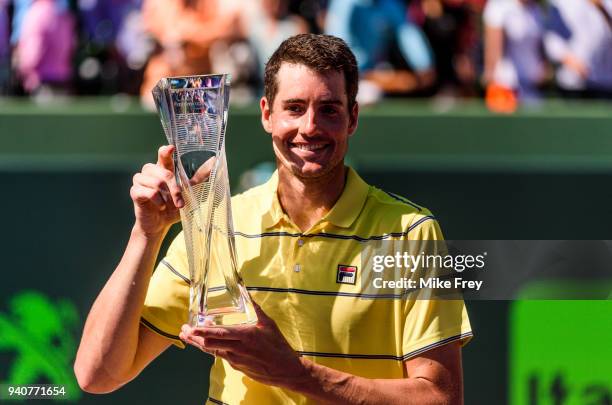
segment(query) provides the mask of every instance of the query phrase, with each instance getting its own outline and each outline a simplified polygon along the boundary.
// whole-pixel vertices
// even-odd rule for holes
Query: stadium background
[[[155,158],[157,148],[165,142],[157,115],[141,105],[139,97],[147,57],[152,56],[160,38],[144,38],[138,27],[122,37],[115,23],[123,17],[107,7],[121,3],[126,15],[139,11],[142,0],[108,1],[0,0],[0,210],[3,214],[0,242],[3,266],[0,287],[0,384],[65,384],[77,404],[202,403],[206,395],[210,358],[196,350],[171,348],[135,380],[111,395],[96,396],[79,392],[71,367],[85,317],[94,299],[122,254],[133,220],[129,190],[133,173]],[[391,94],[370,93],[361,115],[357,134],[351,141],[348,160],[369,183],[428,207],[437,216],[448,239],[530,240],[612,240],[612,103],[585,98],[593,88],[568,100],[554,73],[559,61],[549,61],[545,80],[530,88],[506,88],[487,76],[483,19],[484,0],[414,0],[405,2],[408,17],[424,32],[432,47],[437,80],[424,87],[387,89]],[[557,405],[612,404],[612,300],[550,300],[517,291],[513,300],[467,302],[475,337],[464,351],[465,404]],[[53,2],[76,19],[70,77],[33,84],[25,79],[37,71],[19,65],[14,53],[20,43],[9,42],[6,22],[21,6]],[[235,76],[227,137],[228,162],[233,192],[265,179],[274,162],[270,142],[261,128],[254,97],[260,89],[256,71],[245,73],[217,54],[213,61],[223,60]],[[386,38],[391,49],[385,67],[412,74],[415,83],[426,82],[427,69],[402,53],[397,38]],[[302,16],[311,31],[323,30],[318,13],[333,2],[292,0],[261,4],[288,3],[287,12]],[[449,72],[440,59],[446,53],[471,60],[472,73]],[[577,267],[573,274],[550,274],[532,281],[568,281],[580,289],[581,278],[589,269]],[[568,0],[537,2],[548,13]],[[437,36],[450,20],[464,28]],[[450,48],[440,41],[463,38]],[[272,12],[266,19],[279,20],[287,16]],[[377,0],[370,4],[395,3],[391,0]]]
[[[612,164],[612,119],[605,104],[565,106],[552,104],[543,110],[510,116],[494,116],[476,103],[452,111],[435,112],[425,103],[395,101],[364,110],[357,135],[351,140],[349,160],[369,182],[428,206],[438,217],[449,239],[605,239],[610,233]],[[3,145],[0,155],[0,183],[4,192],[0,204],[4,225],[1,243],[4,268],[0,292],[0,318],[17,325],[23,334],[32,334],[29,342],[56,352],[63,334],[73,339],[64,357],[53,357],[52,367],[70,369],[82,325],[90,305],[120,257],[132,223],[131,203],[128,192],[133,172],[155,157],[155,151],[164,139],[157,116],[134,105],[121,112],[115,112],[109,99],[94,99],[50,107],[36,107],[23,102],[3,103],[0,120]],[[513,389],[523,393],[512,404],[551,404],[548,392],[558,374],[564,377],[576,404],[586,397],[583,390],[591,384],[610,390],[610,301],[478,301],[467,302],[476,337],[464,350],[466,404],[506,403]],[[170,349],[131,383],[107,397],[81,394],[78,403],[196,403],[206,393],[208,357],[193,350]],[[241,174],[273,159],[267,136],[259,127],[255,107],[231,110],[227,141],[228,160],[233,189],[238,189]],[[9,330],[0,328],[0,379],[5,382],[32,349],[12,346]],[[524,396],[533,373],[540,375],[539,402],[528,402]],[[33,381],[49,381],[54,374],[35,360],[28,363],[33,370]],[[27,321],[28,304],[35,312],[29,320],[49,333],[38,335],[19,323]],[[61,317],[60,301],[66,300],[78,310],[77,318]],[[540,345],[551,340],[568,342],[561,351],[546,352]],[[522,318],[511,317],[518,304]],[[589,366],[583,371],[578,364],[586,360]],[[18,301],[31,291],[30,301]],[[47,323],[58,316],[56,327]],[[520,368],[522,375],[512,374]]]

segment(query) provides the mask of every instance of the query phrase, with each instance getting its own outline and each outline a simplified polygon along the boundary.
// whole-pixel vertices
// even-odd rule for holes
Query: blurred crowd
[[[261,95],[264,63],[283,39],[295,34],[309,32],[332,34],[345,39],[356,54],[361,73],[359,102],[373,103],[385,97],[433,97],[448,98],[485,97],[488,106],[495,111],[513,111],[518,104],[535,104],[547,96],[612,99],[612,0],[203,0],[0,0],[0,94],[13,96],[28,95],[101,95],[118,94],[139,95],[144,105],[151,107],[151,89],[160,77],[223,72],[232,74],[232,99],[247,104]]]

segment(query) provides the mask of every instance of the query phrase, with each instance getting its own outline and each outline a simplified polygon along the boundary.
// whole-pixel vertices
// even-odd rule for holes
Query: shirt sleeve
[[[422,71],[433,67],[433,58],[430,44],[426,37],[417,25],[407,21],[397,29],[398,43],[403,56],[412,68],[417,71]]]
[[[559,64],[570,51],[569,43],[568,42],[572,35],[571,31],[566,22],[559,8],[553,4],[550,8],[549,15],[546,27],[546,32],[544,36],[544,47],[547,54],[552,61]]]
[[[174,344],[181,348],[185,347],[179,337],[180,327],[188,321],[189,296],[189,270],[183,233],[181,232],[172,242],[165,257],[160,261],[151,278],[141,316],[141,323],[154,332],[168,339]]]
[[[508,11],[508,7],[505,5],[510,2],[506,0],[489,0],[486,5],[483,12],[483,20],[486,25],[497,28],[503,28],[504,22],[504,17]]]
[[[459,341],[464,345],[472,338],[473,334],[464,301],[460,299],[450,299],[443,297],[433,297],[419,292],[413,297],[407,299],[404,308],[404,324],[402,341],[403,359],[406,360],[419,355],[427,351],[454,341]],[[438,223],[430,212],[417,216],[410,226],[411,230],[408,235],[409,240],[422,240],[425,244],[443,240],[443,236]],[[436,247],[434,253],[441,254],[446,250]]]

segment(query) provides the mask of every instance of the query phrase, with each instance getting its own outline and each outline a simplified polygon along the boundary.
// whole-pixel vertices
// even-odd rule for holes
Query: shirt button
[[[299,247],[302,247],[304,244],[304,240],[302,239],[298,239],[297,243]]]
[[[301,268],[300,264],[295,264],[294,269],[295,272],[300,272]]]

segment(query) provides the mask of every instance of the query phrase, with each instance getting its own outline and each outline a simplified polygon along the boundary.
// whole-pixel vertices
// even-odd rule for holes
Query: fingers
[[[236,331],[237,327],[196,327],[186,324],[181,327],[181,338],[184,337],[193,341],[197,344],[203,347],[221,350],[237,350],[241,346],[248,346],[252,341],[252,331],[245,329]]]
[[[216,356],[220,356],[227,359],[230,357],[238,358],[249,357],[244,343],[238,340],[217,339],[204,337],[197,333],[201,330],[184,324],[179,335],[181,340],[203,351]]]
[[[216,162],[216,157],[213,156],[200,166],[189,181],[192,186],[206,181],[208,180]]]
[[[156,165],[151,165],[151,170],[155,172],[153,174],[158,176],[165,181],[168,190],[176,207],[182,208],[184,205],[180,188],[176,182],[174,175],[174,170],[173,153],[176,148],[172,145],[166,145],[160,147],[158,151],[158,160]]]
[[[166,202],[159,191],[136,183],[132,187],[130,191],[130,195],[134,202],[140,204],[145,204],[151,202],[162,210],[166,208]]]
[[[250,334],[248,327],[246,327],[239,325],[228,327],[193,327],[186,325],[191,329],[185,330],[195,335],[200,336],[204,338],[219,339],[230,340],[243,340],[247,339]]]
[[[172,145],[163,145],[158,150],[158,156],[157,165],[162,167],[167,170],[172,171],[174,168],[173,157],[173,153],[176,148]]]
[[[141,193],[142,198],[138,198],[138,202],[146,202],[142,199],[149,199],[154,203],[161,206],[168,205],[168,208],[182,208],[184,204],[181,191],[175,180],[173,172],[165,168],[158,164],[149,164],[143,166],[142,171],[134,176],[133,181],[135,187],[138,186],[137,190],[144,191],[140,188],[146,188],[152,190]]]
[[[235,340],[229,340],[206,338],[201,338],[202,345],[209,351],[216,352],[220,351],[229,352],[234,352],[239,353],[244,350],[244,345],[242,342]],[[195,336],[197,339],[198,337],[196,334]]]
[[[187,324],[182,326],[181,331],[179,334],[179,338],[186,343],[191,345],[205,352],[214,356],[218,356],[218,350],[212,349],[207,347],[205,338],[197,335],[193,333],[194,328]]]

